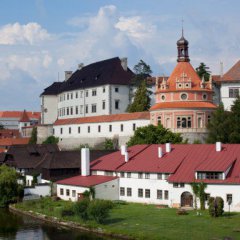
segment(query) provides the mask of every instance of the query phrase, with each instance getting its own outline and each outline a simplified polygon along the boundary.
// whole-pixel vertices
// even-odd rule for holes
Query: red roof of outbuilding
[[[57,184],[66,185],[80,186],[85,187],[89,187],[93,186],[110,181],[111,181],[118,178],[119,177],[105,176],[94,176],[96,175],[88,176],[84,176],[78,175],[80,176],[77,176],[61,180],[56,182]]]
[[[30,122],[30,120],[28,116],[26,111],[24,110],[19,121],[20,122]]]
[[[217,106],[214,104],[210,102],[195,102],[191,101],[187,102],[187,101],[182,102],[178,101],[180,102],[161,102],[156,104],[152,106],[150,110],[164,109],[169,108],[202,108],[206,109],[208,108],[215,109]]]
[[[30,138],[3,138],[1,139],[0,140],[0,146],[8,146],[17,145],[28,144]]]
[[[77,118],[59,119],[53,124],[56,125],[61,125],[78,124],[89,123],[108,122],[122,121],[135,120],[145,119],[149,120],[150,118],[150,113],[148,112],[137,112],[133,113],[126,113],[120,114],[104,115],[88,117]]]
[[[0,111],[0,118],[19,118],[21,117],[23,112],[21,111]],[[41,113],[39,112],[26,112],[29,118],[32,119],[39,119],[41,115]]]
[[[223,76],[220,81],[240,81],[240,60],[232,66],[232,68],[227,71]]]

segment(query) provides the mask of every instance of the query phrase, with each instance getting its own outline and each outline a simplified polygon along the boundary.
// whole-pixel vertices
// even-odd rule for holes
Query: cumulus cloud
[[[40,42],[46,40],[50,39],[50,34],[37,23],[32,22],[25,25],[22,25],[17,22],[13,24],[8,24],[0,28],[0,44],[6,45],[23,44],[30,44],[32,45]]]

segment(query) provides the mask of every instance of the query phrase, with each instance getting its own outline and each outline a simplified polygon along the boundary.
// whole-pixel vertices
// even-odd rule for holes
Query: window
[[[81,105],[80,108],[80,114],[84,113],[83,112],[83,105]]]
[[[173,183],[173,187],[176,188],[178,187],[178,183]]]
[[[197,172],[197,179],[221,179],[219,180],[223,179],[223,173],[219,172]]]
[[[145,198],[150,198],[150,189],[145,189]]]
[[[71,107],[70,110],[70,114],[73,115],[73,107]]]
[[[131,178],[131,172],[128,172],[127,174],[127,178]]]
[[[143,195],[143,189],[138,189],[138,197],[141,197],[142,199]]]
[[[124,172],[120,172],[120,177],[124,178],[125,176]]]
[[[145,173],[145,179],[149,179],[150,178],[150,174],[149,173]]]
[[[60,195],[63,195],[64,193],[64,192],[63,188],[60,188]]]
[[[71,127],[69,127],[69,134],[71,134]]]
[[[106,102],[104,101],[102,101],[102,109],[104,110],[106,106]]]
[[[183,188],[184,187],[184,183],[173,183],[173,187],[176,188]]]
[[[66,196],[70,196],[70,190],[68,189],[66,189]]]
[[[136,129],[136,125],[137,124],[133,123],[133,131],[137,130]]]
[[[120,101],[119,100],[115,100],[115,109],[119,109],[119,103]]]
[[[85,108],[85,112],[88,113],[88,105],[86,105]]]
[[[205,193],[205,201],[209,201],[210,197],[210,194],[209,193]]]
[[[207,100],[207,94],[204,93],[202,96],[203,100]]]
[[[187,94],[186,93],[182,93],[181,96],[181,100],[187,100]]]
[[[88,133],[90,133],[90,126],[88,126]]]
[[[78,105],[77,107],[76,105],[75,110],[76,115],[78,115]]]
[[[163,101],[165,101],[166,97],[165,95],[161,95],[162,102]]]
[[[157,175],[157,179],[160,180],[162,180],[163,179],[162,174],[163,173],[158,173]]]
[[[227,194],[226,196],[226,200],[229,205],[232,203],[232,194]]]
[[[113,176],[113,172],[109,171],[105,171],[104,175],[107,176]]]
[[[73,93],[71,93],[71,99],[73,99]]]
[[[72,190],[72,197],[76,197],[76,190]]]
[[[124,187],[120,187],[120,196],[125,196],[125,188]]]
[[[121,124],[120,129],[122,133],[124,128],[123,125],[123,124]]]
[[[88,96],[88,90],[86,90],[85,95],[87,98]]]
[[[166,173],[165,172],[164,179],[167,180],[170,174]]]
[[[180,183],[179,186],[180,188],[184,188],[185,184],[184,183]]]
[[[75,95],[76,98],[78,98],[78,92],[76,92]]]
[[[67,94],[67,100],[69,100],[69,94]]]
[[[69,115],[69,108],[67,106],[67,115]]]
[[[96,104],[92,104],[92,113],[96,113],[97,109],[97,105]]]
[[[98,128],[98,132],[101,132],[101,126],[99,124]]]
[[[82,132],[81,131],[80,125],[78,128],[78,133]]]
[[[127,188],[127,196],[132,196],[132,188]]]
[[[138,173],[138,178],[141,179],[143,178],[143,173]]]
[[[119,88],[117,86],[115,89],[115,92],[119,92]]]
[[[103,87],[102,91],[103,89],[103,93],[105,93],[105,87]]]
[[[60,134],[63,134],[63,128],[60,128]]]
[[[83,96],[83,91],[81,91],[80,94],[80,98],[84,97]]]
[[[167,200],[168,200],[169,196],[169,194],[168,190],[165,190],[164,193],[164,199]]]
[[[209,114],[207,117],[208,124],[210,122],[211,118],[211,116]]]
[[[55,129],[53,127],[53,136],[55,133]]]
[[[95,89],[93,90],[92,91],[92,96],[96,96],[97,94],[97,90]]]
[[[177,128],[189,128],[193,127],[191,125],[192,121],[192,117],[188,116],[190,117],[186,117],[184,116],[182,117],[177,117]]]
[[[112,132],[112,125],[109,125],[109,132]]]
[[[163,191],[161,190],[157,190],[157,199],[162,199],[163,197]]]
[[[229,98],[235,98],[239,96],[239,88],[229,88]]]
[[[161,124],[161,116],[158,116],[157,119],[157,123],[158,125]]]

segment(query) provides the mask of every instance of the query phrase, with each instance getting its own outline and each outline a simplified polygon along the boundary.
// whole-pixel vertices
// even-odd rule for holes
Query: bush
[[[87,220],[88,218],[88,207],[90,202],[89,199],[84,199],[80,201],[76,203],[75,202],[74,209],[75,213],[80,216],[83,220]]]
[[[209,212],[210,216],[214,217],[218,217],[223,215],[224,209],[223,211],[224,206],[224,202],[222,198],[220,197],[215,197],[217,198],[210,197],[212,198],[209,198],[208,204],[209,208]]]
[[[111,201],[99,200],[93,200],[95,201],[91,201],[88,208],[88,215],[94,219],[97,223],[103,223],[106,218],[108,217],[110,209],[114,208],[113,207],[113,203]]]
[[[61,212],[61,217],[72,216],[74,216],[74,212],[72,208],[68,207],[66,207],[62,209]]]
[[[188,215],[187,211],[184,209],[178,209],[176,213],[178,214],[176,215]]]

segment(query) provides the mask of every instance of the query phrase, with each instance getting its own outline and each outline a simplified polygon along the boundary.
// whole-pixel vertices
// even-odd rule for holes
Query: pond
[[[25,216],[20,216],[22,215],[12,213],[5,209],[0,209],[0,240],[59,240],[66,240],[64,239],[71,240],[105,240],[111,238],[105,238],[88,233],[74,230],[65,229],[61,227],[57,227],[53,225],[44,223],[41,221],[31,217]]]

